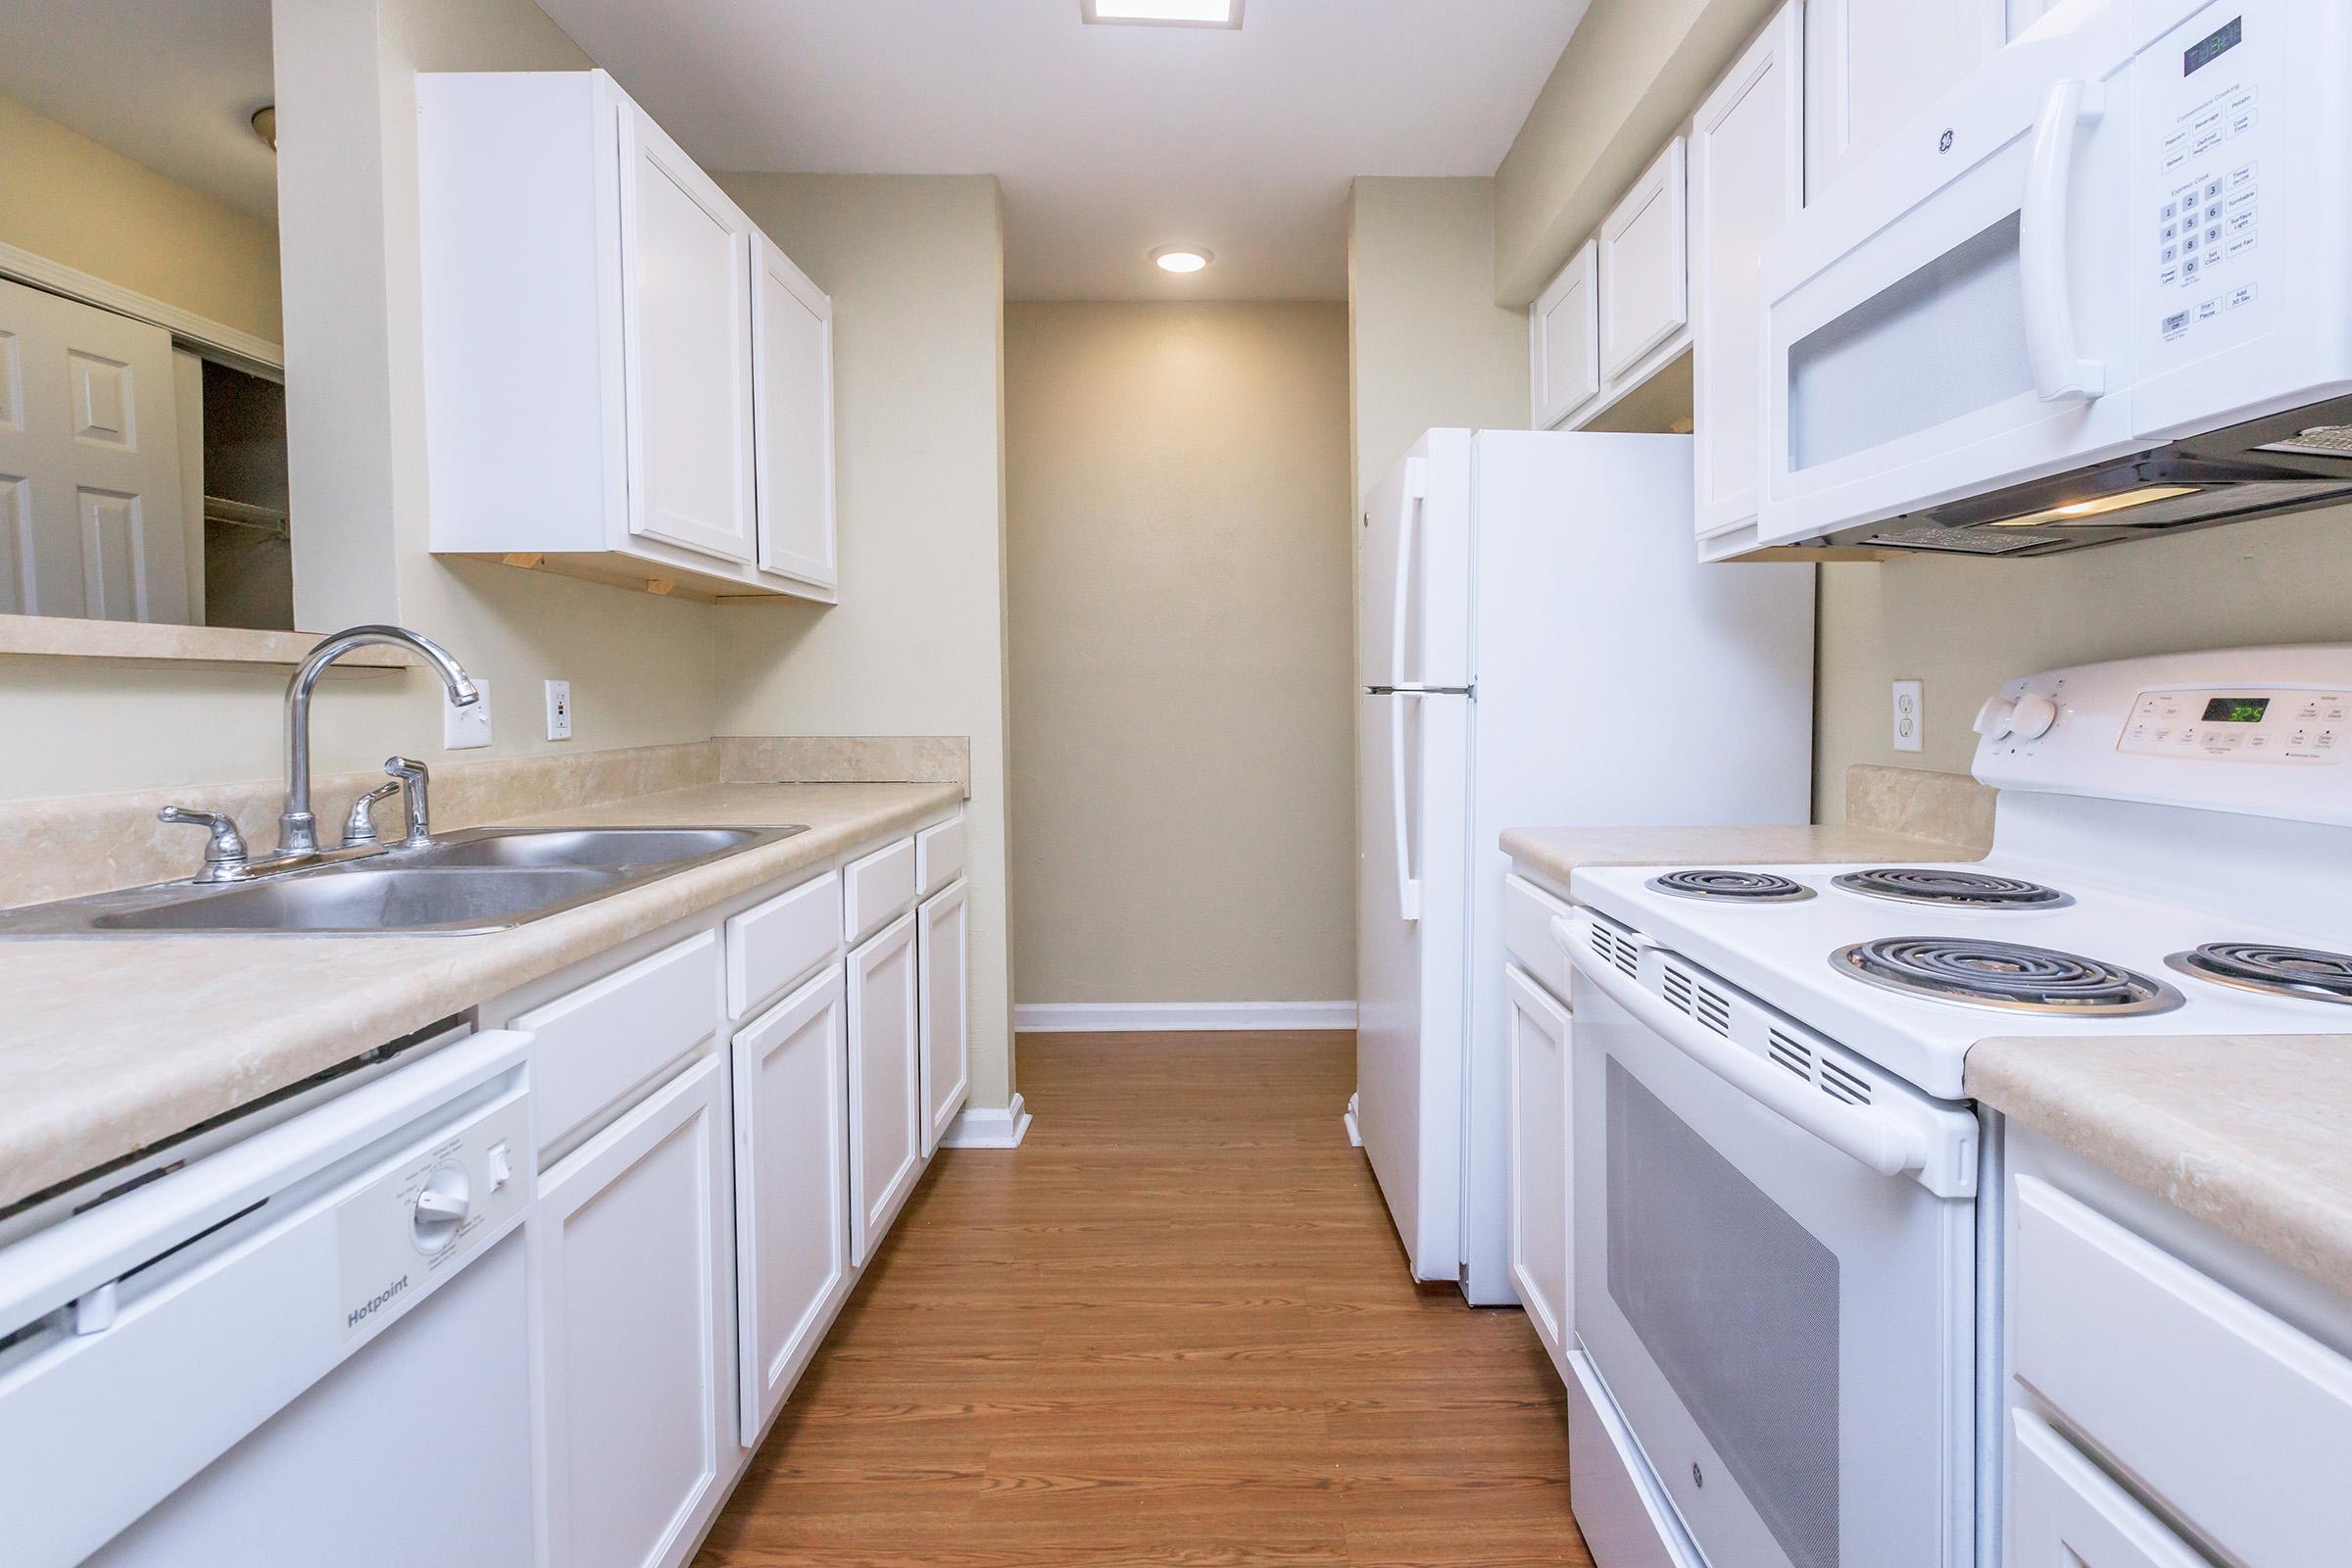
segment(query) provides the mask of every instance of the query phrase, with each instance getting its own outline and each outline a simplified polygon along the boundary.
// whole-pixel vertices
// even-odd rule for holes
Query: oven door
[[[2157,234],[2156,215],[2132,212],[2130,57],[2092,30],[2005,48],[1773,239],[1765,259],[1768,433],[1759,537],[1769,545],[1832,537],[1943,502],[2068,470],[2154,443],[2133,441],[2128,311],[2146,237]]]
[[[1974,1161],[1973,1116],[1883,1079],[1873,1106],[1840,1102],[1821,1113],[1783,1093],[1771,1074],[1815,1097],[1824,1091],[1751,1052],[1766,1075],[1729,1054],[1745,1051],[1577,941],[1572,1061],[1575,1336],[1630,1438],[1619,1457],[1642,1485],[1661,1488],[1714,1568],[1963,1568],[1974,1552],[1974,1197],[1936,1197],[1917,1174],[1881,1174],[1923,1116],[1965,1119],[1963,1144]],[[1662,959],[1689,975],[1704,972],[1647,947],[1641,976],[1654,976]]]

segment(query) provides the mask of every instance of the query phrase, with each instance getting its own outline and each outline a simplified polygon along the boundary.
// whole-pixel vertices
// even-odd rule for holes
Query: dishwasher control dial
[[[454,1160],[444,1160],[430,1171],[412,1204],[411,1227],[415,1245],[427,1254],[441,1251],[451,1244],[472,1211],[468,1174],[463,1165]]]

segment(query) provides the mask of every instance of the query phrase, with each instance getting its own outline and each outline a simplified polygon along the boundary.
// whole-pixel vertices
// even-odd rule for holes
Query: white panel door
[[[1802,206],[1803,122],[1801,11],[1797,0],[1788,0],[1696,112],[1689,152],[1693,372],[1695,528],[1701,538],[1755,520],[1764,439],[1763,387],[1765,368],[1760,266],[1764,242]]]
[[[829,298],[766,236],[755,234],[756,270],[753,306],[757,445],[759,564],[762,568],[825,587],[838,585],[838,564],[834,492],[831,308]]]
[[[2007,0],[1809,0],[1805,7],[1805,186],[1808,201],[1817,199],[1888,136],[1924,111],[2005,41]]]
[[[751,222],[642,110],[624,102],[620,108],[622,287],[629,461],[629,517],[631,532],[731,561],[751,562],[756,555],[751,304]]]
[[[1588,239],[1531,308],[1532,428],[1548,429],[1558,425],[1599,390],[1596,243]]]
[[[852,1261],[864,1267],[919,1176],[924,1157],[918,992],[917,912],[909,910],[850,954],[848,960],[850,1072]]]
[[[918,912],[919,987],[922,1096],[925,1112],[921,1150],[928,1158],[961,1109],[969,1089],[968,950],[968,883],[960,879],[921,906]]]
[[[560,1568],[653,1568],[669,1558],[715,1502],[722,1444],[730,1437],[725,1373],[729,1214],[723,1059],[707,1055],[564,1159],[543,1181],[537,1234],[548,1552]]]
[[[801,1375],[847,1294],[849,1187],[847,1102],[847,1002],[843,970],[835,963],[736,1035],[733,1045],[736,1227],[741,1440],[750,1448]]]
[[[0,612],[177,623],[189,620],[189,577],[172,346],[164,329],[11,282],[0,281]]]
[[[1676,136],[1604,220],[1598,236],[1599,358],[1602,378],[1613,378],[1634,368],[1642,357],[1679,331],[1689,320],[1685,139]]]
[[[2008,1444],[2009,1477],[2004,1562],[2011,1568],[2206,1568],[2208,1559],[2191,1549],[2047,1423],[2028,1410],[2013,1410]]]
[[[1570,1268],[1567,1142],[1569,1119],[1567,1050],[1570,1021],[1566,1008],[1514,965],[1505,970],[1509,1062],[1509,1253],[1511,1274],[1529,1320],[1564,1377],[1569,1338]]]

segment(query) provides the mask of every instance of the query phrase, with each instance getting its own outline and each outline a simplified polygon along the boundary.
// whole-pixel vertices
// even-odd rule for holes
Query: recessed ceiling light
[[[1080,0],[1082,21],[1087,24],[1189,26],[1238,29],[1242,24],[1244,0]]]
[[[1161,270],[1173,273],[1189,273],[1200,271],[1213,260],[1213,254],[1202,248],[1192,246],[1168,246],[1151,252],[1152,259]]]

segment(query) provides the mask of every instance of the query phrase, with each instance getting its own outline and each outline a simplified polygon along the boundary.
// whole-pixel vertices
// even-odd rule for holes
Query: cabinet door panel
[[[558,1165],[543,1183],[537,1234],[549,1552],[564,1568],[646,1568],[662,1563],[713,1505],[727,1418],[722,1369],[728,1227],[722,1060],[707,1055]]]
[[[928,1158],[961,1109],[969,1088],[968,973],[968,884],[960,880],[922,906],[919,911],[919,1008],[922,1051],[922,1088],[925,1112],[922,1149]]]
[[[847,1002],[843,970],[837,963],[735,1036],[733,1052],[741,1442],[749,1448],[790,1392],[848,1292]]]
[[[1685,140],[1676,136],[1604,220],[1598,237],[1599,343],[1600,373],[1604,379],[1620,375],[1686,324],[1689,319]]]
[[[2006,0],[1809,0],[1805,8],[1806,199],[1817,199],[1881,142],[1916,117],[2002,44],[2006,31]]]
[[[1568,1339],[1569,1231],[1567,1155],[1568,1079],[1566,1064],[1569,1019],[1566,1009],[1513,965],[1505,970],[1510,1083],[1509,1152],[1509,1250],[1511,1273],[1529,1319],[1563,1376]]]
[[[830,300],[765,236],[755,236],[758,258],[754,296],[760,565],[826,588],[838,584],[838,568],[834,497],[831,323]]]
[[[850,1062],[852,1256],[855,1266],[865,1266],[921,1172],[923,1155],[916,912],[909,910],[851,954],[848,961]]]
[[[1701,538],[1755,519],[1762,459],[1764,349],[1760,269],[1763,244],[1802,207],[1802,121],[1800,10],[1793,0],[1779,13],[1696,113],[1689,153],[1694,370],[1693,374],[1695,529]]]
[[[1532,426],[1538,429],[1552,429],[1599,390],[1596,243],[1587,241],[1531,309],[1531,362],[1534,379]]]
[[[748,220],[650,119],[628,104],[621,112],[623,298],[630,462],[629,510],[631,531],[734,562],[755,560],[754,453],[749,278],[752,229]]]
[[[2206,1562],[2046,1423],[2029,1411],[2014,1410],[2008,1444],[2010,1485],[2005,1561],[2013,1568],[2205,1568]]]

